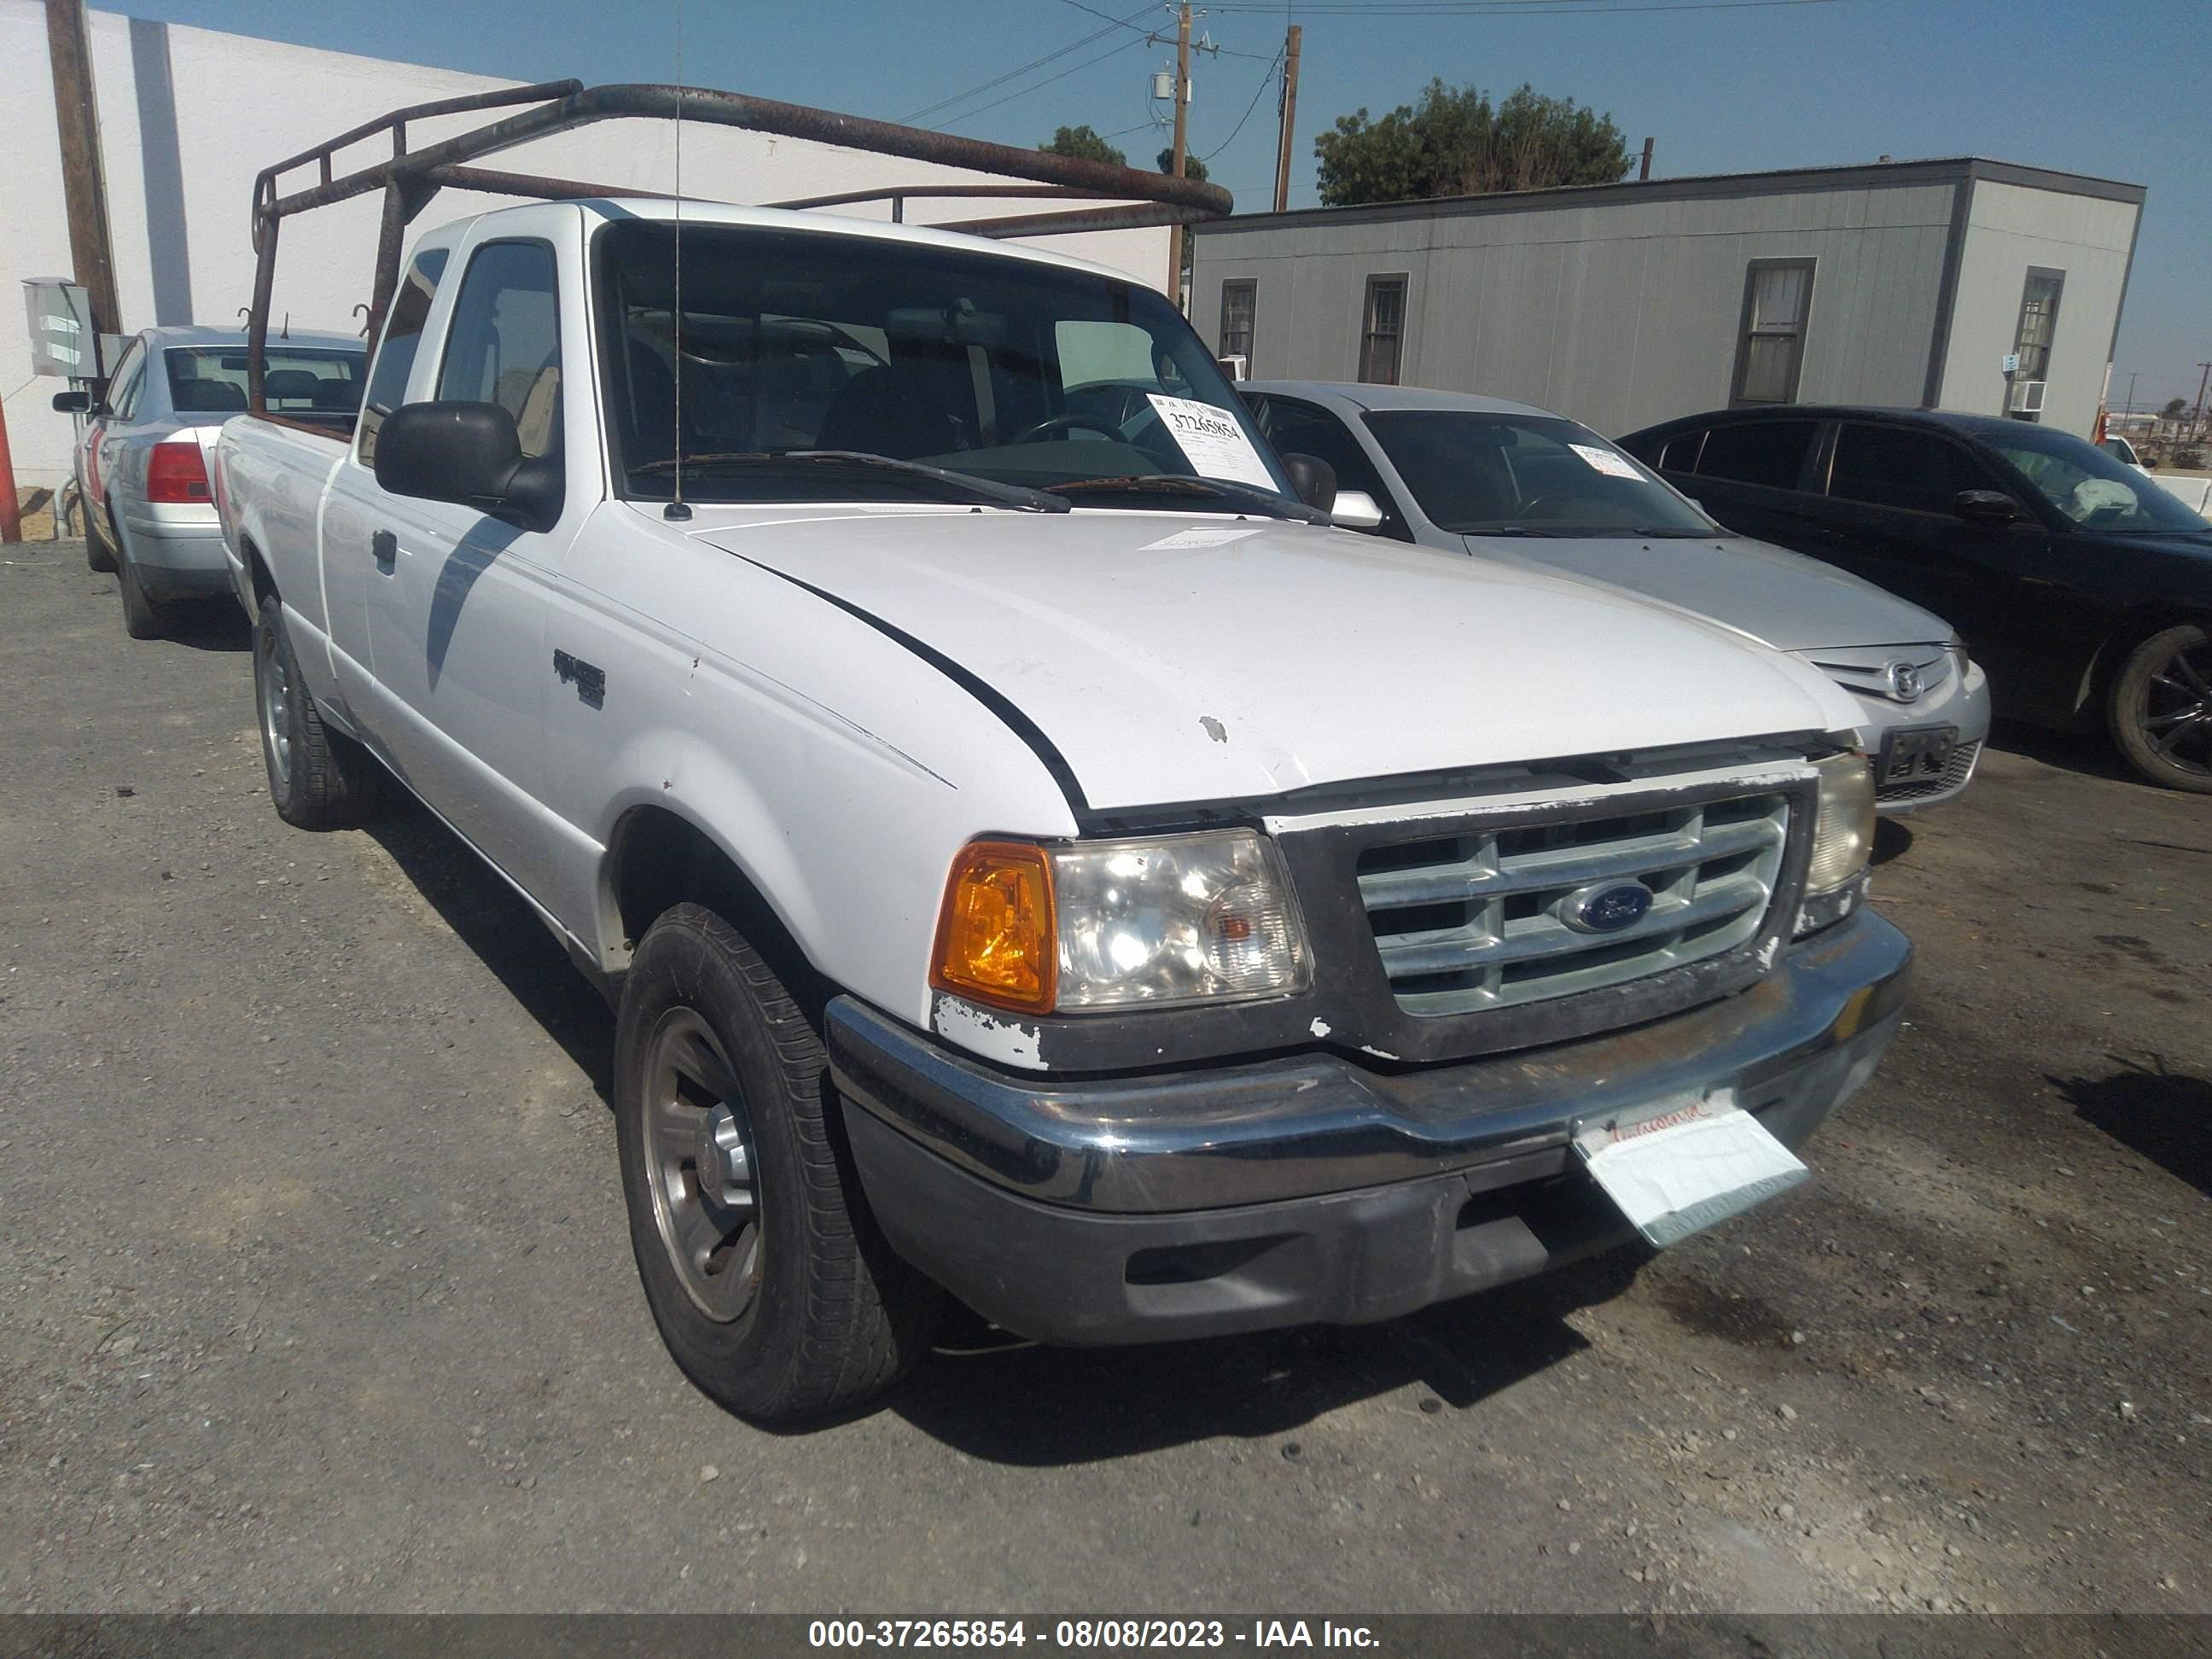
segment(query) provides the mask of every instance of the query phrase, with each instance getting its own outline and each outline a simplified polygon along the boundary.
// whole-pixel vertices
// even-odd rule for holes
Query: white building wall
[[[254,263],[248,224],[252,179],[261,167],[394,108],[518,83],[96,12],[88,16],[122,326],[126,332],[159,323],[234,324],[252,297]],[[71,272],[44,8],[39,0],[0,0],[0,99],[16,137],[0,178],[0,272],[9,311],[0,318],[0,380],[19,486],[57,485],[68,475],[71,422],[48,402],[64,382],[31,377],[20,281]],[[900,183],[957,183],[984,174],[740,131],[691,125],[684,136],[685,194],[738,202],[787,199]],[[374,193],[285,221],[271,320],[302,328],[358,329],[353,307],[369,298],[381,198]],[[481,164],[504,170],[564,175],[630,189],[672,190],[674,156],[669,123],[609,121],[502,152]],[[1152,287],[1165,287],[1169,231],[1162,228],[1054,236],[1045,246],[1125,270]],[[1023,211],[1024,202],[948,198],[909,204],[911,222],[946,222]],[[507,204],[507,199],[448,190],[416,221],[418,229]],[[499,118],[496,111],[419,125],[408,136],[415,147]],[[368,165],[390,151],[380,137],[347,151],[338,167]],[[888,205],[867,203],[839,211],[883,219]],[[303,168],[285,181],[295,190],[315,181]]]
[[[2014,350],[2027,272],[2033,267],[2064,272],[2048,376],[2042,423],[2087,437],[2093,428],[2125,284],[2139,206],[2132,202],[2072,195],[1984,179],[1974,185],[1940,399],[1942,408],[1992,414],[2003,412],[2008,389],[2002,371],[2002,358]]]

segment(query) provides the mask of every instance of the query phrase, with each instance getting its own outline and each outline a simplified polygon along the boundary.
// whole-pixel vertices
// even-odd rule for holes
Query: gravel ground
[[[1388,1326],[1102,1353],[994,1349],[942,1353],[880,1412],[809,1436],[759,1432],[685,1386],[659,1346],[629,1261],[605,1103],[611,1020],[517,899],[419,809],[362,831],[313,836],[281,825],[264,799],[242,619],[215,604],[170,642],[126,641],[113,586],[64,544],[15,549],[0,567],[0,1608],[26,1610],[1071,1609],[2212,1610],[2212,1032],[2200,996],[2212,943],[2212,803],[2128,782],[2094,746],[2006,733],[1965,802],[1884,836],[1877,899],[1923,951],[1912,1023],[1876,1081],[1814,1140],[1808,1188],[1646,1263],[1613,1259]]]

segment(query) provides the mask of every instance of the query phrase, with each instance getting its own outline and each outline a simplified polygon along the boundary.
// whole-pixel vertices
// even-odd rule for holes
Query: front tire
[[[2114,681],[2106,708],[2111,732],[2124,756],[2142,776],[2165,787],[2212,794],[2212,635],[2200,623],[2183,623],[2160,631],[2134,647]]]
[[[638,946],[622,994],[614,1069],[614,1101],[623,1183],[635,1257],[652,1313],[671,1354],[696,1386],[734,1412],[756,1422],[781,1424],[812,1419],[861,1403],[887,1390],[926,1352],[942,1293],[890,1252],[865,1208],[832,1103],[825,1098],[826,1055],[814,1028],[775,972],[732,926],[701,906],[684,902],[659,917]]]
[[[356,744],[325,726],[301,674],[277,597],[273,592],[263,598],[254,629],[253,664],[257,714],[270,795],[279,817],[298,828],[319,830],[355,824],[373,807],[380,785],[375,762]]]

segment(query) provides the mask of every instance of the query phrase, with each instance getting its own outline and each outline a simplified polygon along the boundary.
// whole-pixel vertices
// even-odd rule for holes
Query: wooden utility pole
[[[87,290],[94,331],[99,335],[121,332],[93,73],[82,0],[46,0],[46,20],[74,280]]]
[[[1189,76],[1191,5],[1187,2],[1180,6],[1172,149],[1171,173],[1177,179],[1186,176],[1187,149],[1187,124],[1189,97]],[[1185,228],[1180,222],[1171,228],[1169,280],[1169,294],[1179,309],[1182,303],[1182,270]]]
[[[1295,127],[1295,117],[1301,49],[1302,27],[1291,24],[1287,32],[1273,210],[1278,213],[1286,210]]]
[[[1649,181],[1654,154],[1655,139],[1648,136],[1643,144],[1638,177],[1639,181]]]
[[[2202,435],[2208,378],[2212,378],[2212,363],[2200,363],[2200,369],[2204,371],[2200,376],[2200,391],[2191,424],[2191,435]]]

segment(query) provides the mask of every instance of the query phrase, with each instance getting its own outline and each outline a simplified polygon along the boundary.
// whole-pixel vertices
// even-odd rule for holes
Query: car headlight
[[[932,985],[977,1000],[1036,1012],[1101,1011],[1251,999],[1295,993],[1310,983],[1311,964],[1304,933],[1279,854],[1271,842],[1251,830],[1233,830],[1054,845],[980,841],[962,850],[949,878],[932,971]]]
[[[1807,873],[1806,891],[1816,894],[1840,885],[1866,869],[1871,854],[1875,820],[1875,790],[1869,763],[1864,755],[1855,751],[1832,756],[1814,763],[1819,780],[1813,848]]]

